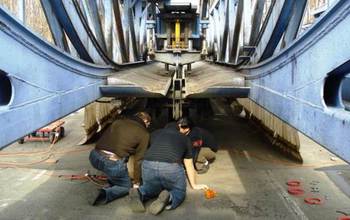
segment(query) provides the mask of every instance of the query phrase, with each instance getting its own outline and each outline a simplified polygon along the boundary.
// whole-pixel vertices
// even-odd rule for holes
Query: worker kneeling
[[[146,128],[150,125],[151,117],[145,112],[139,112],[133,117],[117,120],[110,125],[103,134],[97,143],[95,149],[91,151],[89,159],[93,167],[103,172],[107,175],[110,186],[96,191],[97,195],[92,202],[93,205],[105,204],[116,199],[127,195],[132,184],[128,174],[127,163],[130,155],[134,155],[134,184],[139,184],[140,180],[141,161],[149,143],[149,134]]]
[[[208,188],[206,185],[200,184],[196,184],[195,171],[193,166],[192,153],[192,146],[190,140],[177,129],[173,127],[169,127],[155,131],[151,134],[150,147],[145,154],[142,166],[142,176],[143,184],[138,188],[132,188],[129,193],[132,211],[141,212],[145,211],[143,203],[145,201],[152,198],[159,197],[149,206],[149,213],[156,215],[163,211],[163,209],[175,209],[184,201],[186,194],[186,177],[183,165],[184,163],[191,188],[198,190]]]

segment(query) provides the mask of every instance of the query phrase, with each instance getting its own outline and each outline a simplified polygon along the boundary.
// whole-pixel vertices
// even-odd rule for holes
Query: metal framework
[[[296,128],[344,159],[350,162],[350,115],[349,111],[350,95],[350,81],[348,75],[350,71],[350,1],[332,1],[333,5],[307,30],[300,30],[308,0],[219,0],[213,1],[201,0],[199,5],[175,5],[172,1],[118,0],[86,0],[40,0],[55,44],[50,45],[9,15],[5,9],[0,8],[0,122],[0,146],[4,147],[19,138],[104,96],[165,97],[173,99],[174,111],[180,111],[183,99],[218,97],[247,97],[278,117]],[[148,69],[144,66],[150,58],[165,63],[165,74],[155,71],[159,66],[151,64]],[[193,26],[183,21],[181,29],[176,13],[183,13]],[[214,64],[202,63],[202,69],[194,64],[201,56]],[[172,21],[176,23],[175,44],[171,43]],[[18,4],[20,14],[24,23],[25,5]],[[193,40],[200,41],[200,51],[193,51]],[[168,19],[168,26],[164,30],[162,19]],[[184,45],[187,49],[180,49],[178,45]],[[220,67],[221,63],[230,67]],[[159,45],[163,47],[160,52]]]

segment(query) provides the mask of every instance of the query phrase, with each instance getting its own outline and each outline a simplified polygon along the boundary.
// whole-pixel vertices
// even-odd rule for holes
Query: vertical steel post
[[[115,20],[117,31],[118,38],[119,42],[120,49],[122,60],[122,62],[129,62],[128,50],[127,50],[125,41],[124,34],[123,26],[121,18],[122,18],[120,10],[119,0],[115,0],[114,2],[113,0],[113,7],[115,16]]]
[[[113,14],[112,5],[112,0],[100,0],[101,8],[103,11],[103,30],[104,33],[103,34],[106,48],[108,56],[112,59],[113,59],[113,18],[112,12]]]

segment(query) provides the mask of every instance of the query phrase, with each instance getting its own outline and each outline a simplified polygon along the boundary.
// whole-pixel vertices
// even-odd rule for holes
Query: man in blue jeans
[[[91,151],[89,159],[93,167],[105,173],[107,176],[110,186],[99,190],[97,195],[91,205],[105,204],[128,194],[132,183],[128,174],[127,162],[130,155],[134,155],[134,185],[140,185],[141,162],[149,143],[149,134],[146,128],[150,125],[151,118],[146,112],[138,112],[135,116],[117,120],[108,127],[96,144],[95,149]]]
[[[142,166],[142,177],[143,183],[138,189],[136,188],[131,189],[129,193],[131,204],[131,209],[136,212],[146,211],[142,202],[152,198],[159,197],[149,206],[149,212],[152,214],[157,215],[165,209],[174,209],[177,207],[184,201],[186,193],[186,177],[183,165],[184,163],[191,188],[198,190],[207,188],[207,186],[202,184],[196,184],[195,173],[192,157],[192,146],[190,141],[186,136],[181,133],[183,129],[180,127],[169,127],[155,131],[151,134],[150,147],[146,152]]]

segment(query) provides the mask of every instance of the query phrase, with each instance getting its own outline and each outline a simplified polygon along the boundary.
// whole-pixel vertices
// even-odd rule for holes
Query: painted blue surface
[[[350,1],[340,1],[317,21],[307,32],[302,35],[289,47],[283,50],[277,55],[263,62],[251,67],[246,68],[251,76],[247,77],[251,87],[250,98],[258,104],[311,138],[348,162],[350,161],[350,112],[346,111],[343,106],[327,106],[323,95],[327,93],[333,94],[335,99],[341,88],[339,86],[329,87],[335,91],[325,91],[324,83],[328,77],[333,77],[337,76],[344,77],[350,70],[350,43],[348,39],[350,38]]]
[[[114,70],[109,66],[99,66],[78,60],[59,50],[52,46],[24,27],[14,19],[0,7],[0,81],[0,85],[6,85],[9,79],[11,86],[10,94],[1,99],[4,100],[0,105],[0,124],[6,126],[0,126],[0,147],[4,147],[19,138],[43,126],[76,110],[101,97],[99,86],[106,83],[106,77]],[[10,97],[10,102],[5,101]],[[5,88],[1,87],[0,91]]]

